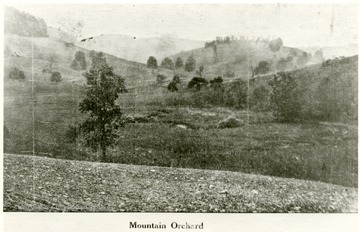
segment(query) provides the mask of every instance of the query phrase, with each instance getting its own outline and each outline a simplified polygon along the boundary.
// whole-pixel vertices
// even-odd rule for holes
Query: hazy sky
[[[67,31],[71,31],[81,38],[102,34],[121,34],[139,37],[154,37],[169,34],[183,38],[202,40],[211,40],[218,36],[230,35],[265,36],[281,37],[287,46],[326,46],[343,45],[357,42],[358,22],[358,11],[356,5],[283,5],[237,5],[233,4],[223,5],[138,5],[113,5],[108,4],[98,5],[15,5],[16,8],[42,18],[50,25],[59,26]]]

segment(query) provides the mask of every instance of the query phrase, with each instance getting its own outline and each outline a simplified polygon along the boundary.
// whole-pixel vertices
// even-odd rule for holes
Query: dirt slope
[[[357,212],[357,189],[317,182],[252,175],[232,172],[166,168],[115,164],[95,163],[80,161],[59,160],[50,158],[4,154],[4,211],[46,211],[125,212],[137,212],[141,211],[150,212]]]

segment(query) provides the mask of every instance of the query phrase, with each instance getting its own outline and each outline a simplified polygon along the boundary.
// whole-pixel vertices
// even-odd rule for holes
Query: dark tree
[[[188,84],[188,89],[193,89],[200,90],[202,87],[207,85],[208,83],[208,82],[205,78],[199,77],[194,77]]]
[[[15,67],[12,67],[9,72],[8,78],[10,79],[17,80],[23,80],[25,79],[25,75],[24,72]]]
[[[121,112],[120,108],[116,103],[119,93],[122,93],[126,91],[124,83],[124,79],[120,76],[114,73],[113,68],[106,64],[98,69],[92,69],[84,74],[87,82],[86,91],[87,89],[86,96],[79,105],[79,111],[89,116],[79,127],[80,131],[84,135],[86,146],[90,147],[95,150],[101,150],[102,156],[102,160],[106,162],[106,151],[107,147],[113,144],[118,135],[115,131],[122,125],[121,118]]]
[[[167,77],[161,74],[158,74],[156,78],[157,84],[161,85],[164,81],[166,78]]]
[[[183,59],[182,61],[181,57],[177,57],[176,61],[175,62],[175,66],[177,69],[182,68],[184,64],[183,63]]]
[[[171,81],[168,86],[167,89],[172,92],[178,91],[178,89],[177,84],[173,81]]]
[[[92,62],[91,70],[92,69],[101,69],[102,67],[102,66],[106,65],[106,58],[102,52],[96,52],[92,51],[91,50],[90,55]]]
[[[163,68],[169,69],[173,70],[171,69],[174,69],[174,64],[172,60],[170,58],[166,57],[162,62],[160,66]]]
[[[260,61],[257,67],[255,68],[254,73],[255,75],[260,74],[264,74],[269,72],[270,70],[270,63],[266,61]]]
[[[214,89],[215,90],[221,90],[225,89],[223,87],[223,80],[221,76],[219,76],[217,77],[212,80],[210,80],[210,87]]]
[[[158,66],[156,58],[152,56],[150,56],[147,61],[147,68],[156,69],[158,68]]]
[[[196,62],[192,55],[191,56],[190,55],[185,63],[185,71],[190,72],[194,71],[196,66]]]
[[[61,82],[62,78],[60,72],[52,72],[51,79],[50,77],[51,82],[58,82],[56,83]]]
[[[81,51],[77,51],[75,55],[75,57],[71,64],[71,68],[75,70],[85,70],[86,68],[86,64],[85,53]]]
[[[289,74],[285,72],[281,72],[273,76],[273,79],[268,83],[272,88],[270,96],[270,105],[274,115],[277,120],[283,122],[294,122],[299,117],[301,109],[299,99],[299,91],[297,88],[297,84],[294,78]]]

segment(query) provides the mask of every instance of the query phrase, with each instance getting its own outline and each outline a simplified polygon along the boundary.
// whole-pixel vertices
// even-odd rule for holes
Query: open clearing
[[[4,154],[4,211],[41,212],[76,212],[80,211],[85,212],[308,212],[357,212],[357,189],[319,182],[246,174],[235,172],[142,166],[75,161],[20,155]]]

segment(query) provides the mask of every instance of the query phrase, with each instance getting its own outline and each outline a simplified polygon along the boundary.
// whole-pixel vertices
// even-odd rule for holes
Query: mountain
[[[154,56],[158,60],[158,64],[160,64],[162,59],[166,57],[182,51],[190,50],[204,46],[204,41],[198,41],[178,38],[166,35],[158,38],[139,38],[132,36],[113,34],[106,34],[84,39],[76,45],[89,50],[102,51],[124,59],[130,60],[143,63],[146,63],[149,56]]]

